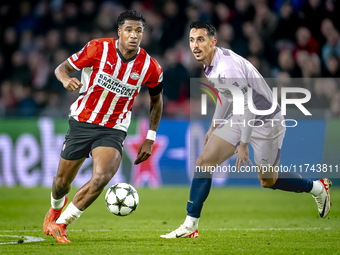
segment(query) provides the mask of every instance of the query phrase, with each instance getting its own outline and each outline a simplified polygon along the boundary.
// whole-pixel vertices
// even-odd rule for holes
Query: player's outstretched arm
[[[151,101],[150,104],[149,125],[149,130],[156,132],[158,128],[162,114],[163,108],[163,103],[162,90],[158,95],[150,96]],[[136,165],[146,160],[151,156],[152,148],[154,142],[155,141],[147,138],[149,137],[147,137],[144,142],[140,145],[136,161],[133,163]]]
[[[55,74],[58,80],[62,83],[65,88],[66,89],[72,92],[82,87],[84,85],[76,78],[71,78],[69,75],[74,72],[76,71],[68,62],[67,60],[66,60],[55,69]]]

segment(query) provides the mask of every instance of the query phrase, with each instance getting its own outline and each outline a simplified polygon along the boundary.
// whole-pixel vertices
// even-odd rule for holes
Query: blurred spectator
[[[14,27],[6,27],[3,33],[3,37],[2,50],[4,58],[4,61],[6,65],[10,65],[11,59],[11,57],[14,51],[17,50],[19,44],[18,43],[18,36]]]
[[[65,114],[63,110],[62,109],[64,108],[62,104],[62,100],[59,94],[55,93],[49,93],[49,94],[45,96],[49,98],[49,99],[46,106],[43,109],[40,114],[42,116],[48,116],[54,118],[64,118],[65,116]]]
[[[65,17],[64,13],[60,10],[58,10],[53,12],[52,13],[52,21],[53,27],[51,28],[57,29],[61,29],[59,30],[63,29],[66,24]]]
[[[246,22],[253,20],[254,14],[255,12],[253,7],[250,2],[250,0],[235,0],[235,9],[236,13],[234,17],[231,22],[232,26],[233,25],[236,37],[241,37],[243,36],[242,31],[243,24]]]
[[[225,24],[221,24],[218,30],[217,38],[219,47],[229,48],[233,49],[232,43],[234,39],[234,33],[233,29],[231,25],[227,23],[223,23]]]
[[[340,56],[340,40],[339,31],[334,27],[333,22],[328,19],[322,20],[322,24],[321,29],[322,33],[326,39],[326,43],[323,45],[322,50],[322,58],[325,64],[327,61],[330,55],[335,54],[339,56]]]
[[[49,29],[53,26],[52,18],[50,14],[50,1],[46,0],[39,0],[36,5],[34,9],[34,16],[36,17],[38,26],[37,24],[35,27],[35,28],[34,32],[37,34],[46,34]]]
[[[79,24],[80,24],[79,28],[82,30],[86,31],[91,30],[94,28],[94,22],[93,22],[95,19],[97,11],[95,2],[92,0],[84,0],[86,1],[82,1],[80,12]]]
[[[64,12],[65,22],[67,25],[68,26],[76,26],[80,23],[79,16],[79,12],[78,8],[76,4],[71,2],[66,2],[66,3],[64,6]]]
[[[187,71],[184,67],[178,60],[178,52],[173,48],[169,48],[165,53],[165,65],[163,66],[164,72],[164,77],[167,77],[163,80],[164,90],[164,94],[168,100],[178,101],[182,101],[188,99],[189,89],[189,77]]]
[[[31,88],[18,81],[14,83],[13,88],[13,92],[15,100],[16,101],[14,109],[16,113],[17,116],[24,117],[28,117],[35,116],[37,113],[36,103],[35,102],[31,96]]]
[[[46,108],[48,103],[50,99],[48,94],[46,91],[42,90],[35,90],[32,95],[33,100],[34,100],[36,105],[37,111],[40,114],[38,115],[42,115],[42,111],[43,113],[45,109]],[[60,110],[62,109],[59,109],[62,114],[64,112]]]
[[[3,117],[7,116],[11,116],[15,115],[14,110],[15,103],[16,101],[14,96],[12,92],[13,91],[12,88],[13,85],[11,81],[7,80],[4,80],[0,85],[0,116]]]
[[[217,21],[216,28],[218,29],[220,25],[228,23],[232,20],[235,14],[225,3],[220,2],[216,4],[215,8],[215,12],[217,16]]]
[[[4,79],[8,77],[8,70],[7,72],[8,68],[7,70],[6,67],[3,55],[0,52],[0,82],[4,80]]]
[[[322,44],[324,43],[324,39],[320,31],[321,21],[329,15],[325,7],[324,1],[320,0],[309,0],[303,5],[301,13],[299,11],[299,15],[302,19],[302,24],[308,28],[316,39],[318,41]]]
[[[163,50],[165,50],[169,48],[174,46],[176,41],[180,39],[182,36],[184,31],[184,27],[186,20],[186,19],[183,13],[178,9],[178,5],[175,1],[171,0],[167,0],[164,4],[163,9],[163,13],[165,17],[165,20],[163,24],[162,32],[162,36],[160,40],[160,44],[162,45]]]
[[[243,35],[240,39],[240,37],[235,37],[235,33],[234,29],[232,25],[228,23],[225,23],[220,26],[218,30],[218,45],[221,47],[229,48],[239,55],[246,56],[249,52],[248,46],[248,42],[244,37]]]
[[[40,89],[46,86],[48,78],[49,65],[48,64],[45,57],[42,53],[36,52],[31,52],[28,57],[28,61],[29,67],[31,72],[32,86],[35,89]]]
[[[22,53],[23,53],[26,58],[28,54],[35,49],[34,47],[33,34],[31,30],[24,30],[22,33],[20,40],[20,44],[19,48]]]
[[[19,4],[19,18],[16,22],[16,28],[20,35],[24,30],[34,30],[37,24],[37,20],[34,16],[32,12],[32,8],[31,3],[30,1],[24,1]]]
[[[79,32],[77,28],[72,26],[73,27],[70,27],[66,28],[64,36],[64,47],[70,52],[77,52],[85,45],[80,45],[79,42]]]
[[[325,74],[326,77],[335,77],[340,78],[340,60],[338,55],[334,54],[330,56],[329,57],[326,64],[327,70]]]
[[[251,55],[248,59],[257,69],[262,75],[264,77],[271,77],[271,70],[267,60],[264,58],[263,54],[264,46],[262,42],[258,37],[253,37],[249,42],[249,51]]]
[[[274,35],[274,38],[278,40],[287,40],[291,42],[295,42],[295,32],[297,28],[299,25],[300,21],[296,13],[294,13],[293,8],[290,2],[286,1],[287,2],[284,2],[280,9],[280,17],[279,19],[277,28]]]
[[[199,5],[200,9],[200,14],[199,19],[202,21],[211,23],[217,26],[220,25],[215,23],[217,23],[217,19],[216,15],[214,11],[214,6],[212,2],[208,0],[202,0]],[[225,14],[227,14],[226,12]]]
[[[14,80],[19,80],[26,84],[30,84],[31,78],[31,73],[29,67],[26,65],[23,54],[19,51],[15,51],[12,56],[12,62],[11,62],[13,70],[12,69],[11,75],[11,79]]]
[[[301,77],[301,72],[300,68],[296,65],[292,57],[291,51],[287,49],[280,51],[278,58],[278,62],[279,68],[281,72],[286,72],[288,73],[290,77]]]
[[[114,28],[115,20],[115,16],[111,14],[114,10],[116,6],[113,3],[109,2],[105,2],[105,3],[101,5],[99,12],[97,16],[97,25],[98,25],[97,29],[101,29],[103,31],[108,31],[113,29]],[[98,37],[93,37],[96,38]]]
[[[0,18],[1,30],[4,28],[12,26],[15,22],[18,16],[18,14],[14,5],[7,2],[1,2],[0,5]]]
[[[293,51],[293,55],[294,59],[296,59],[296,55],[298,51],[307,51],[308,53],[312,53],[319,54],[320,49],[319,46],[318,42],[314,39],[308,28],[304,27],[299,27],[296,32],[296,43]]]
[[[306,51],[298,51],[296,55],[297,64],[301,70],[302,76],[302,78],[310,78],[319,77],[319,76],[321,72],[321,67],[320,58],[315,54],[310,54]]]
[[[57,50],[50,59],[50,63],[49,66],[52,67],[48,70],[49,72],[49,80],[48,80],[46,88],[48,91],[57,92],[62,95],[66,94],[66,89],[64,89],[63,85],[55,78],[54,73],[55,68],[63,62],[67,60],[67,59],[72,53],[70,54],[66,49],[60,48],[62,49]]]
[[[45,43],[44,41],[45,48],[47,52],[47,53],[52,54],[60,47],[61,43],[61,35],[60,31],[55,29],[51,29],[47,34],[45,38]]]
[[[255,12],[254,23],[255,27],[263,40],[265,41],[270,39],[274,33],[277,27],[278,21],[278,19],[276,15],[271,11],[266,3],[262,1],[257,1],[255,5]]]

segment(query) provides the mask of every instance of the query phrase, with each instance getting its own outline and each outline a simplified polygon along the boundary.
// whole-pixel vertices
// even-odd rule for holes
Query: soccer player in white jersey
[[[69,129],[62,150],[58,170],[53,182],[51,197],[51,207],[44,219],[43,230],[46,235],[52,235],[60,243],[69,243],[66,233],[66,227],[80,217],[84,210],[94,202],[115,174],[120,164],[123,144],[131,118],[131,107],[143,84],[148,87],[151,101],[150,106],[149,131],[145,140],[140,146],[135,164],[145,161],[150,157],[158,126],[161,118],[163,105],[162,94],[162,84],[163,72],[156,60],[152,58],[140,46],[146,21],[140,13],[130,10],[120,14],[117,20],[119,39],[110,38],[96,39],[89,42],[79,52],[74,54],[54,70],[56,76],[66,89],[72,92],[79,90],[79,98],[72,104],[69,119]],[[78,190],[73,199],[64,212],[60,213],[67,202],[66,194],[70,191],[70,186],[84,161],[91,152],[93,159],[93,175],[90,181]],[[70,78],[69,74],[82,69],[81,83],[77,78]]]
[[[261,166],[273,167],[279,165],[281,147],[285,133],[285,129],[281,124],[282,117],[279,105],[270,116],[256,116],[248,110],[247,95],[249,88],[251,88],[254,105],[257,110],[266,110],[272,107],[272,93],[262,76],[258,72],[247,60],[229,50],[216,46],[216,29],[208,23],[198,21],[192,23],[189,38],[191,50],[197,61],[202,62],[207,79],[211,81],[219,91],[222,104],[217,103],[213,119],[224,119],[233,98],[228,88],[223,88],[223,84],[235,86],[243,92],[244,100],[244,115],[235,115],[231,113],[228,117],[228,123],[214,126],[213,120],[205,138],[203,154],[196,160],[196,167],[204,171],[195,171],[191,186],[190,195],[187,205],[187,216],[183,224],[177,229],[167,234],[161,235],[161,238],[198,238],[198,224],[203,204],[209,193],[211,185],[211,172],[203,172],[210,166],[215,166],[221,164],[235,153],[238,153],[236,166],[239,170],[242,165],[252,165],[249,156],[248,143],[250,143],[254,150],[255,163],[258,168],[258,177],[263,187],[288,191],[311,193],[316,200],[320,217],[325,218],[329,213],[331,204],[329,192],[331,182],[326,178],[315,181],[305,179],[294,173],[287,173],[271,171],[267,173],[262,173]],[[259,120],[260,125],[255,124],[247,125],[248,121],[253,119]],[[269,119],[277,119],[281,121],[265,121]],[[229,123],[239,123],[232,125]]]

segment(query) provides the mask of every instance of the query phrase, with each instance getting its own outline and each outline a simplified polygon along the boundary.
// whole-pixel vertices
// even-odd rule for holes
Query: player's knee
[[[196,166],[199,167],[203,167],[210,166],[211,164],[210,160],[203,154],[201,156],[200,155],[196,161]]]
[[[259,178],[260,182],[262,187],[266,188],[270,188],[274,185],[276,180],[271,178]]]
[[[65,177],[59,176],[56,175],[54,178],[53,184],[57,193],[63,193],[67,190],[71,188],[70,187],[71,184]]]
[[[93,176],[91,181],[92,181],[94,187],[98,190],[102,190],[109,182],[112,178],[113,177],[111,173],[107,173],[103,174],[96,174]]]

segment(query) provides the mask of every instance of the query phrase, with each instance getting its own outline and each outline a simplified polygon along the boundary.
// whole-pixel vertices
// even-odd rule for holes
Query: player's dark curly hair
[[[211,24],[206,22],[200,21],[195,21],[190,24],[190,29],[194,28],[197,29],[205,29],[209,37],[213,37],[216,38],[216,28]]]
[[[146,25],[146,21],[142,14],[134,10],[129,10],[124,12],[123,12],[118,16],[117,21],[119,27],[120,27],[124,24],[125,20],[133,20],[142,22],[144,28]]]

